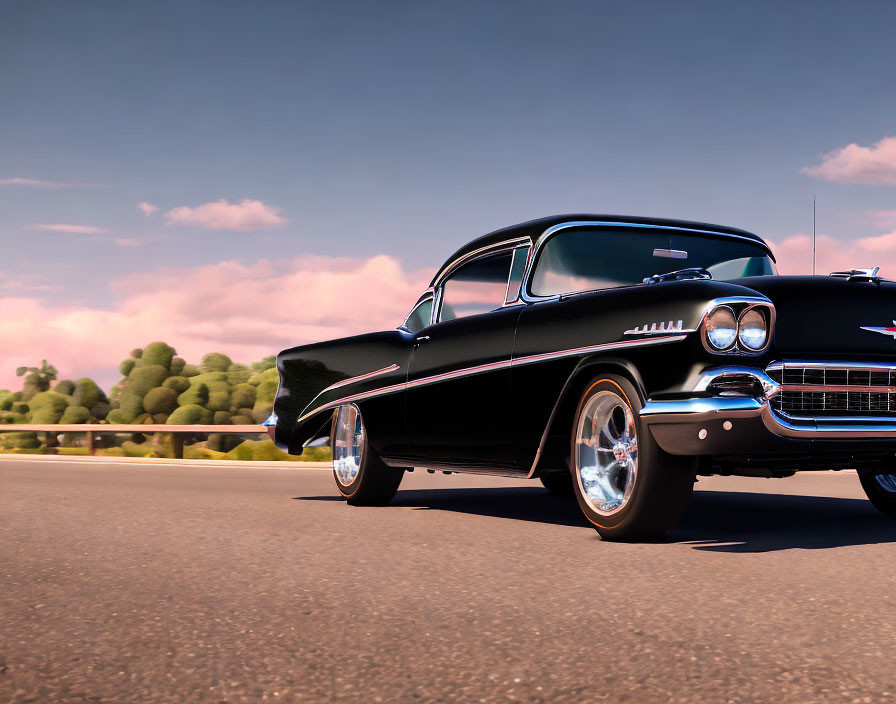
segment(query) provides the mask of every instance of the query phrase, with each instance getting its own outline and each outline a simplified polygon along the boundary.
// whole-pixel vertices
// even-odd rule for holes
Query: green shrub
[[[28,403],[23,402],[19,401],[12,404],[11,408],[12,412],[19,415],[23,415],[29,413],[31,409]]]
[[[169,368],[171,374],[176,376],[181,374],[184,368],[186,363],[184,359],[179,357],[174,357],[171,361]]]
[[[74,405],[69,405],[64,411],[59,421],[62,424],[83,424],[89,422],[91,415],[90,410],[86,407]]]
[[[247,408],[251,409],[254,405],[256,400],[256,387],[246,383],[237,384],[232,390],[231,395],[231,406],[238,408]]]
[[[170,414],[164,413],[158,413],[152,415],[152,419],[154,424],[163,424],[167,423],[167,420]]]
[[[231,364],[226,373],[228,382],[233,386],[240,384],[246,383],[252,374],[245,365],[239,364]]]
[[[194,404],[182,405],[170,414],[167,420],[167,424],[178,425],[186,425],[201,424],[205,409],[198,405]]]
[[[263,423],[271,414],[273,410],[272,404],[258,401],[253,408],[252,412],[252,416],[255,422],[259,424]]]
[[[172,376],[164,381],[163,386],[174,390],[177,394],[181,394],[190,387],[190,383],[189,379],[183,376]]]
[[[90,408],[97,404],[107,401],[105,394],[93,380],[89,378],[82,378],[75,382],[75,387],[72,396],[73,404]]]
[[[208,436],[206,443],[208,449],[218,452],[226,453],[234,449],[243,442],[242,437],[231,434],[217,433],[213,433]]]
[[[192,383],[187,390],[178,396],[177,401],[179,406],[183,407],[195,405],[198,406],[206,404],[209,398],[209,393],[208,386],[204,383],[200,382],[194,385]]]
[[[135,348],[131,351],[130,356],[135,359],[139,359],[141,358],[143,354],[143,350],[140,348]]]
[[[144,348],[142,356],[139,361],[140,366],[153,365],[157,365],[163,367],[166,371],[170,369],[171,362],[176,352],[173,348],[163,342],[152,342]]]
[[[200,364],[200,368],[203,373],[212,372],[225,372],[233,363],[231,359],[226,355],[219,353],[209,353],[204,355]]]
[[[160,365],[148,365],[135,367],[128,376],[121,393],[120,409],[124,418],[133,418],[144,412],[143,400],[149,391],[161,385],[168,376],[168,370]]]
[[[198,375],[202,373],[199,367],[190,364],[186,364],[179,375],[190,378]]]
[[[257,386],[256,397],[256,402],[264,402],[273,403],[277,390],[279,382],[279,376],[275,367],[267,370],[260,375],[259,382]]]
[[[89,410],[92,416],[98,420],[105,420],[111,410],[111,404],[108,402],[100,402],[92,405]]]
[[[231,424],[231,414],[227,411],[220,410],[215,412],[213,418],[213,425],[227,425]]]
[[[135,443],[131,441],[124,441],[121,446],[124,456],[129,457],[156,457],[156,455],[148,443]]]
[[[251,425],[255,424],[254,418],[252,417],[251,412],[245,414],[241,414],[231,415],[231,423],[234,425]]]
[[[274,356],[268,356],[260,361],[251,364],[251,368],[253,372],[260,373],[265,371],[276,366],[276,360]]]
[[[163,386],[151,389],[146,395],[143,400],[143,406],[145,411],[150,414],[169,414],[178,406],[178,395],[175,390]]]
[[[35,449],[40,447],[41,445],[36,432],[10,432],[4,433],[0,437],[3,447],[9,449]]]
[[[215,391],[210,393],[206,406],[211,412],[227,411],[230,407],[230,401],[228,392]]]
[[[36,394],[31,400],[30,405],[32,416],[31,421],[36,424],[53,424],[58,423],[65,410],[71,404],[71,399],[67,396],[58,393],[54,391],[46,391]]]
[[[136,363],[135,359],[127,359],[123,360],[119,366],[119,372],[123,377],[127,377],[133,369]]]
[[[112,424],[128,424],[133,419],[126,419],[124,415],[120,409],[111,409],[107,415],[106,418],[107,423]]]
[[[69,396],[72,396],[75,389],[75,382],[68,380],[64,380],[56,383],[53,390],[58,393]]]
[[[7,390],[0,390],[0,411],[6,411],[11,410],[14,402],[13,399],[13,393]]]
[[[227,459],[243,460],[270,461],[279,461],[293,458],[285,452],[280,449],[270,440],[255,441],[247,440],[232,450],[227,453]]]

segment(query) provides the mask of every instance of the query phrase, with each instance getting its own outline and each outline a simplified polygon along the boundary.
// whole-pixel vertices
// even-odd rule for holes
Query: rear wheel
[[[866,495],[874,506],[883,513],[892,518],[896,518],[896,475],[887,473],[860,473],[859,478]]]
[[[331,435],[331,446],[333,461],[333,472],[338,490],[350,505],[383,505],[389,502],[395,494],[403,477],[404,469],[388,467],[369,444],[360,410],[353,404],[339,406],[334,418],[334,426]]]
[[[585,390],[578,405],[573,426],[570,459],[573,489],[582,511],[603,538],[609,540],[654,540],[660,538],[679,521],[692,492],[696,466],[695,458],[673,456],[663,452],[640,422],[641,402],[632,384],[623,377],[607,376],[595,379]]]

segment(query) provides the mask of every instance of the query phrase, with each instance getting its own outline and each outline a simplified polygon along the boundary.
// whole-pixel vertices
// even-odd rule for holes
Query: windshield
[[[745,240],[726,239],[675,230],[601,227],[563,230],[549,239],[539,252],[530,281],[530,294],[543,296],[635,285],[654,275],[687,268],[702,268],[709,271],[713,279],[727,280],[750,276],[777,274],[773,261],[764,247]]]

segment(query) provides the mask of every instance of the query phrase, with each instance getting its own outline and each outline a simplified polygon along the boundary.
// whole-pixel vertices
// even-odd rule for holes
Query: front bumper
[[[663,450],[674,455],[727,455],[750,456],[783,453],[841,454],[845,451],[870,452],[896,450],[896,418],[878,417],[795,419],[786,418],[772,408],[769,400],[780,391],[780,386],[762,371],[750,368],[732,367],[709,371],[702,375],[694,393],[705,394],[712,381],[722,376],[748,374],[756,379],[763,391],[758,396],[696,396],[692,398],[669,400],[648,400],[641,412],[641,419]]]

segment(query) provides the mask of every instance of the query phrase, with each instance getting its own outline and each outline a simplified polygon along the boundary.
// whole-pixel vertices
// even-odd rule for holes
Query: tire
[[[538,477],[544,487],[552,494],[558,496],[573,496],[573,488],[572,475],[567,471],[561,472],[546,472]]]
[[[387,466],[370,445],[359,408],[353,404],[338,407],[334,415],[331,437],[331,447],[333,459],[333,475],[338,490],[349,505],[360,506],[384,505],[393,499],[406,470]]]
[[[860,473],[859,478],[867,497],[876,508],[884,514],[892,518],[896,518],[896,475],[887,473]]]
[[[571,437],[570,468],[573,490],[583,512],[603,539],[619,541],[648,541],[661,539],[681,518],[693,489],[697,458],[673,456],[662,451],[640,419],[641,402],[634,386],[625,377],[603,376],[592,380],[582,395],[575,413]]]

